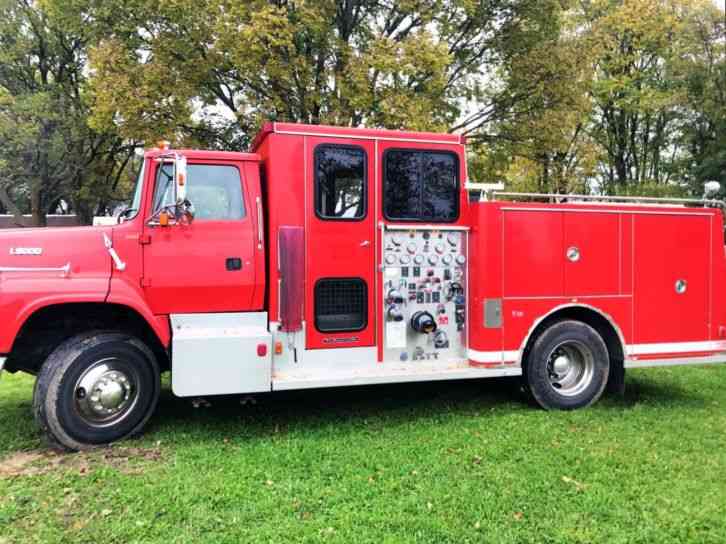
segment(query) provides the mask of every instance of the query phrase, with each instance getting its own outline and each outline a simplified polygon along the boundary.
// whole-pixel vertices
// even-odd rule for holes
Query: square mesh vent
[[[359,278],[328,278],[317,281],[315,288],[315,324],[317,329],[322,332],[334,332],[357,331],[364,329],[367,324],[367,287],[365,281]]]

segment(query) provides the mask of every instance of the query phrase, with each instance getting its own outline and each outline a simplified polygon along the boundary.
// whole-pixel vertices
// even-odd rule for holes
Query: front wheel
[[[601,336],[590,326],[582,322],[566,320],[555,323],[543,331],[536,340],[525,361],[525,378],[529,389],[536,402],[545,409],[574,409],[591,405],[599,399],[607,383],[609,371],[609,357],[607,348]]]
[[[38,374],[33,401],[35,417],[53,447],[70,450],[78,450],[114,442],[139,433],[156,408],[160,390],[160,379],[158,366],[152,352],[139,340],[126,334],[113,332],[96,332],[76,336],[63,343],[51,353]]]

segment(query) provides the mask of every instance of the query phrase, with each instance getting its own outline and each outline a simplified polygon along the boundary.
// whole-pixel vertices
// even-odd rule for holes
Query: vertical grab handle
[[[257,223],[258,245],[258,249],[262,250],[264,241],[263,236],[263,218],[261,198],[256,196],[257,216]]]

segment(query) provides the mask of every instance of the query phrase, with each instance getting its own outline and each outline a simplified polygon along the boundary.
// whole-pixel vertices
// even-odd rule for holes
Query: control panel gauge
[[[444,244],[440,243],[438,244],[436,244],[435,249],[436,252],[440,254],[444,252],[445,251],[445,247]]]
[[[417,249],[417,245],[414,243],[412,242],[407,245],[407,251],[412,254],[414,254],[415,253]]]
[[[453,260],[453,259],[452,255],[447,255],[449,254],[442,256],[442,262],[443,264],[448,266],[452,264]]]
[[[447,240],[450,245],[454,246],[456,245],[458,241],[458,237],[456,233],[452,232],[447,235]]]
[[[429,256],[428,261],[431,265],[434,265],[438,263],[439,257],[435,254],[433,254]]]
[[[393,234],[390,239],[392,243],[396,246],[400,246],[402,243],[403,239],[401,235],[402,234]]]
[[[416,255],[414,258],[414,263],[419,265],[423,263],[424,261],[424,257],[421,255]]]
[[[408,255],[404,255],[406,254],[399,256],[399,260],[400,264],[404,265],[408,265],[411,261],[411,257]]]
[[[460,255],[457,256],[456,259],[457,264],[461,265],[465,264],[466,260],[466,258],[465,256],[460,254]]]
[[[392,254],[387,254],[385,258],[385,260],[386,264],[391,265],[395,264],[396,260],[396,256]]]

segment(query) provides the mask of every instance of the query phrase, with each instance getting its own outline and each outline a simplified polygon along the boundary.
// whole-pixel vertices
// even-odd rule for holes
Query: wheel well
[[[542,332],[555,322],[565,320],[573,320],[582,322],[590,326],[597,331],[605,343],[609,354],[611,367],[618,364],[621,369],[624,362],[624,356],[622,339],[612,322],[602,314],[595,310],[584,306],[568,306],[560,309],[545,317],[535,328],[529,336],[522,358],[524,362],[533,344]],[[523,368],[527,366],[523,364]]]
[[[150,348],[156,357],[161,370],[169,370],[169,355],[155,333],[143,317],[133,309],[123,305],[103,303],[68,303],[41,308],[28,318],[21,328],[15,340],[7,362],[8,371],[23,371],[33,374],[37,374],[41,366],[53,350],[64,341],[78,334],[92,330],[111,330],[125,332],[138,338]]]

